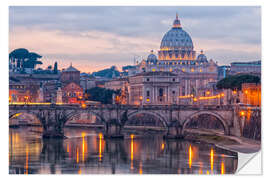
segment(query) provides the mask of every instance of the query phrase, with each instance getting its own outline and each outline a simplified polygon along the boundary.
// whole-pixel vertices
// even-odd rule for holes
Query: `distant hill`
[[[105,69],[97,72],[93,72],[92,75],[96,77],[98,76],[99,77],[111,78],[115,77],[119,77],[120,75],[120,73],[115,66],[110,67],[112,68]]]

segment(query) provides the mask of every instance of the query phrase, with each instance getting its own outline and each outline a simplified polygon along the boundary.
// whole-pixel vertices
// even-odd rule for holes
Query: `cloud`
[[[159,43],[157,40],[156,42],[150,39],[131,37],[122,36],[115,34],[106,32],[94,31],[89,31],[83,32],[76,34],[70,34],[57,30],[50,30],[45,31],[40,29],[31,29],[20,27],[10,33],[10,52],[14,49],[23,47],[35,52],[39,52],[46,60],[51,59],[65,60],[70,62],[73,61],[86,64],[95,62],[103,64],[125,64],[126,61],[130,62],[134,54],[143,54],[148,52],[145,50],[157,49]],[[130,59],[125,59],[128,57]]]
[[[175,13],[178,12],[184,30],[190,34],[193,40],[195,50],[204,49],[208,57],[222,62],[219,63],[228,63],[236,59],[247,60],[251,60],[260,59],[261,53],[261,11],[260,7],[233,7],[193,6],[175,7],[169,6],[163,7],[159,6],[149,7],[109,7],[105,6],[99,7],[92,6],[88,7],[50,7],[42,6],[38,7],[32,6],[28,7],[18,6],[11,6],[9,11],[10,43],[10,51],[16,48],[23,47],[41,54],[47,62],[55,61],[49,59],[61,59],[61,62],[66,65],[71,61],[81,63],[83,68],[87,67],[96,69],[98,65],[92,66],[93,62],[100,63],[100,67],[104,65],[108,66],[115,65],[119,66],[123,65],[127,62],[132,62],[134,54],[146,57],[150,49],[158,50],[162,37],[170,28],[175,17]]]

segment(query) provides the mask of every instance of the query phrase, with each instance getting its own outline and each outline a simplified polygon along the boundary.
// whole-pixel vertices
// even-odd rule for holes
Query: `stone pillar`
[[[40,89],[38,91],[38,100],[37,101],[41,103],[42,102],[44,102],[44,96],[43,89],[41,86]]]
[[[118,124],[110,122],[111,123],[108,123],[107,122],[105,131],[104,136],[106,138],[124,138],[124,136],[121,131],[121,127],[120,124]]]
[[[188,95],[188,84],[186,78],[185,81],[185,95]]]
[[[239,137],[243,136],[241,134],[242,130],[241,132],[241,120],[239,116],[239,107],[237,107],[237,108],[233,110],[233,127],[232,127],[229,129],[230,133],[229,131],[230,135],[231,135]]]
[[[62,91],[60,87],[58,87],[57,94],[56,103],[60,103],[59,104],[63,103],[62,98]]]
[[[112,96],[112,104],[115,104],[115,93],[113,93]]]
[[[42,137],[45,139],[52,138],[60,138],[60,139],[65,137],[63,129],[66,118],[65,114],[63,114],[63,111],[52,110],[54,105],[50,105],[53,107],[49,110],[44,110],[37,115],[37,117],[41,120],[43,127],[43,133]]]
[[[163,136],[163,138],[168,139],[183,139],[184,137],[183,129],[182,125],[180,125],[179,121],[170,121],[170,123],[167,130],[167,134]]]

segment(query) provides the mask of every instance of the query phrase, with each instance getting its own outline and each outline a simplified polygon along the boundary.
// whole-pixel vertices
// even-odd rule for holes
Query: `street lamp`
[[[24,96],[25,102],[26,103],[28,103],[29,96]]]
[[[142,104],[143,97],[141,96],[139,97],[140,101],[141,106]]]
[[[243,111],[241,111],[240,114],[240,116],[245,116],[245,112]]]
[[[84,103],[80,106],[84,109],[86,108],[86,104]]]

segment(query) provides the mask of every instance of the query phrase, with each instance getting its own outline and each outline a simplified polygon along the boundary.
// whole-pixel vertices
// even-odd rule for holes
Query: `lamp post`
[[[29,96],[25,96],[24,98],[25,100],[25,104],[29,103],[28,102]]]
[[[142,102],[143,98],[142,96],[139,97],[140,101],[140,105],[142,106]]]
[[[208,89],[206,92],[207,97],[208,96],[210,95],[210,91]],[[210,99],[208,97],[207,101],[207,105],[210,105]]]

